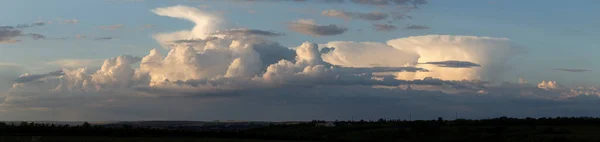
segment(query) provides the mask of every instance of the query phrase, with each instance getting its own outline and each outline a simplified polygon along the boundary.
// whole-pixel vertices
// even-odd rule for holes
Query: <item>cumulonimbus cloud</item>
[[[326,25],[318,25],[314,20],[310,19],[300,19],[300,20],[293,22],[288,23],[288,29],[300,33],[313,36],[328,36],[339,35],[345,33],[348,29],[334,24]]]
[[[417,111],[438,114],[459,112],[487,118],[490,112],[517,114],[525,107],[543,115],[540,104],[547,108],[563,108],[567,107],[590,108],[584,100],[598,100],[586,97],[600,96],[598,89],[591,87],[568,88],[553,81],[544,81],[538,84],[529,84],[523,79],[516,83],[492,84],[485,80],[493,80],[505,69],[510,67],[509,60],[518,53],[518,47],[505,38],[445,35],[430,35],[396,38],[385,43],[371,42],[335,41],[320,44],[306,42],[292,48],[287,48],[275,42],[253,38],[221,37],[204,34],[218,31],[203,27],[203,21],[212,20],[201,15],[211,15],[190,7],[175,6],[153,11],[160,15],[181,18],[199,23],[192,30],[156,36],[157,41],[169,43],[169,52],[165,54],[153,49],[145,57],[123,56],[106,59],[99,70],[89,68],[67,69],[45,74],[25,75],[19,80],[13,82],[11,91],[4,95],[0,94],[0,109],[1,119],[14,116],[3,113],[13,111],[24,112],[28,109],[41,109],[34,114],[60,112],[77,113],[110,114],[103,119],[115,118],[122,119],[126,116],[137,115],[129,119],[174,118],[191,119],[189,114],[199,114],[198,118],[210,118],[221,119],[234,117],[242,119],[262,119],[254,116],[288,119],[290,115],[312,119],[315,113],[333,120],[332,111],[344,113],[345,118],[358,114],[376,117],[397,115],[398,110]],[[449,68],[443,66],[464,66],[466,62],[481,64],[476,68]],[[188,97],[167,97],[159,99],[155,97],[186,95]],[[265,115],[243,115],[249,112]],[[509,108],[497,109],[498,104]],[[60,115],[64,119],[73,119]],[[238,102],[259,102],[255,103],[242,103]]]

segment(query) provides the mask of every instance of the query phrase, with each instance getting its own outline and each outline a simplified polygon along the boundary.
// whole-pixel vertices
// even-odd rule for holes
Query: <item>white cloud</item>
[[[85,59],[63,59],[59,60],[48,62],[45,64],[58,66],[60,67],[73,69],[87,67],[99,67],[102,65],[103,61],[104,60]]]
[[[167,33],[157,34],[153,37],[164,47],[168,47],[169,43],[173,41],[187,39],[203,39],[207,37],[209,33],[212,33],[216,31],[218,27],[218,23],[222,20],[220,18],[209,13],[202,11],[197,8],[186,6],[180,5],[176,6],[161,8],[157,8],[151,11],[160,16],[165,16],[182,19],[194,22],[195,26],[192,30],[184,30],[176,32],[171,33]]]
[[[389,67],[397,67],[406,66],[412,63],[416,63],[420,56],[414,52],[395,49],[394,47],[382,43],[372,42],[360,42],[338,41],[334,41],[323,45],[324,46],[333,48],[334,50],[323,55],[322,55],[324,60],[332,64],[337,65],[351,67],[374,67],[378,66]]]
[[[491,113],[520,115],[522,110],[533,110],[530,115],[544,115],[562,113],[541,108],[558,109],[568,107],[585,108],[590,106],[587,101],[598,98],[580,98],[600,95],[595,87],[568,88],[553,82],[543,82],[536,86],[528,83],[523,79],[516,83],[493,84],[483,80],[494,81],[510,66],[509,61],[519,49],[508,39],[470,36],[430,35],[393,39],[386,43],[368,42],[334,41],[319,45],[307,41],[292,50],[265,39],[240,37],[223,37],[207,35],[217,31],[219,18],[195,8],[184,6],[175,6],[152,10],[157,15],[186,19],[197,24],[193,29],[154,35],[157,41],[170,50],[164,55],[153,49],[145,57],[121,56],[104,60],[99,71],[84,67],[97,62],[90,60],[58,60],[49,64],[73,68],[62,70],[61,74],[53,73],[37,75],[24,75],[26,81],[17,82],[11,81],[12,87],[6,95],[0,95],[0,119],[25,117],[20,113],[35,114],[93,114],[94,119],[227,119],[231,118],[272,120],[299,119],[346,119],[358,114],[367,118],[397,117],[399,110],[409,113],[418,110],[423,118],[437,117],[441,115],[453,115],[456,111],[476,117],[490,117]],[[476,68],[449,68],[431,63],[458,63],[445,61],[457,61],[481,64]],[[90,119],[92,115],[81,117],[60,115],[60,119]],[[23,72],[10,70],[7,76],[17,76]],[[300,23],[316,25],[313,21],[301,21]],[[584,115],[590,113],[583,111],[571,115]],[[0,77],[4,73],[0,63]]]
[[[425,36],[417,36],[405,38],[394,39],[387,42],[387,44],[399,50],[416,52],[420,57],[417,62],[421,63],[453,60],[460,61],[465,61],[479,64],[482,67],[474,68],[448,68],[425,64],[418,66],[431,70],[431,72],[405,73],[399,74],[399,79],[408,79],[430,77],[440,78],[446,80],[460,80],[464,79],[473,80],[471,79],[484,80],[501,81],[502,73],[507,71],[510,67],[509,61],[522,50],[508,39],[504,38],[479,37],[473,36],[428,35]]]

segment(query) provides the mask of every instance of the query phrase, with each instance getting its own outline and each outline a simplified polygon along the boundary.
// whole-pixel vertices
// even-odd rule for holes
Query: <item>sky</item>
[[[415,119],[454,118],[457,113],[462,117],[475,119],[503,116],[520,117],[599,116],[596,105],[600,100],[598,65],[598,45],[600,18],[596,7],[600,1],[586,0],[571,2],[555,0],[462,0],[458,1],[438,0],[96,0],[92,1],[70,0],[41,1],[21,0],[17,1],[0,1],[0,120],[51,120],[66,121],[147,120],[256,120],[262,121],[375,119],[382,118],[406,119],[409,113]]]

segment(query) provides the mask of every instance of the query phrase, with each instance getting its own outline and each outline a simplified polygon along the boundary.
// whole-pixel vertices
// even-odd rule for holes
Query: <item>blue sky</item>
[[[20,73],[41,74],[59,69],[62,66],[48,65],[49,62],[61,60],[102,60],[123,55],[132,55],[140,58],[146,56],[151,49],[157,49],[165,55],[170,49],[161,46],[152,35],[191,29],[196,23],[166,16],[160,16],[151,10],[158,8],[180,5],[192,7],[224,19],[218,26],[220,30],[240,28],[254,29],[284,33],[284,36],[271,37],[268,39],[290,48],[296,48],[306,41],[321,44],[327,44],[332,41],[375,42],[384,44],[388,41],[416,36],[440,35],[508,38],[514,46],[523,49],[524,53],[514,56],[507,57],[508,66],[502,68],[502,78],[490,81],[498,83],[504,81],[516,82],[520,77],[529,80],[534,86],[543,80],[552,80],[569,87],[586,86],[600,86],[599,73],[600,67],[596,63],[600,58],[597,54],[600,50],[598,42],[600,30],[596,25],[600,25],[600,10],[596,8],[600,1],[594,0],[563,1],[555,0],[432,0],[407,13],[414,18],[388,22],[388,20],[374,21],[355,19],[346,19],[324,16],[321,12],[327,10],[335,10],[365,13],[377,11],[386,12],[402,10],[395,6],[378,6],[350,3],[296,2],[284,2],[262,1],[256,2],[205,0],[192,1],[184,0],[59,0],[49,1],[27,0],[0,1],[0,26],[12,26],[43,21],[47,23],[43,26],[22,29],[24,33],[38,33],[44,35],[47,39],[35,40],[25,37],[16,37],[22,42],[12,43],[0,43],[0,63],[24,66],[27,70]],[[318,25],[334,24],[349,29],[342,34],[330,36],[311,36],[289,29],[288,24],[299,19],[314,19]],[[396,25],[397,29],[389,32],[375,31],[371,25],[376,23]],[[418,30],[404,29],[409,25],[422,25],[430,28]],[[581,72],[558,71],[557,68],[586,70]],[[111,30],[101,28],[116,25],[124,27]],[[112,40],[93,40],[100,37],[112,37]],[[61,23],[65,20],[77,20],[77,23]],[[90,64],[90,68],[98,68],[100,64]],[[76,35],[83,35],[88,38],[76,38]],[[475,53],[487,49],[474,49]],[[486,46],[487,42],[482,42],[480,46]],[[51,38],[67,38],[60,40]],[[396,57],[388,57],[392,60]]]

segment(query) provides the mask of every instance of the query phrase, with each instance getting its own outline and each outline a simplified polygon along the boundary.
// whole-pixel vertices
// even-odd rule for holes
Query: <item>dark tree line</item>
[[[402,120],[386,120],[334,121],[332,126],[320,125],[328,122],[319,120],[295,124],[275,123],[264,127],[238,130],[201,130],[187,129],[183,126],[176,128],[161,128],[143,127],[126,124],[116,127],[108,127],[104,125],[92,125],[86,122],[80,125],[65,125],[45,124],[29,122],[23,122],[16,124],[0,122],[0,135],[21,136],[95,136],[118,137],[167,137],[171,136],[217,138],[263,139],[278,140],[311,140],[334,141],[370,141],[374,140],[387,141],[398,141],[402,140],[411,141],[512,141],[523,139],[529,139],[533,141],[573,141],[593,139],[600,140],[600,118],[584,117],[531,118],[517,118],[502,117],[493,119],[471,120],[465,119],[449,120],[439,119],[410,121]]]

